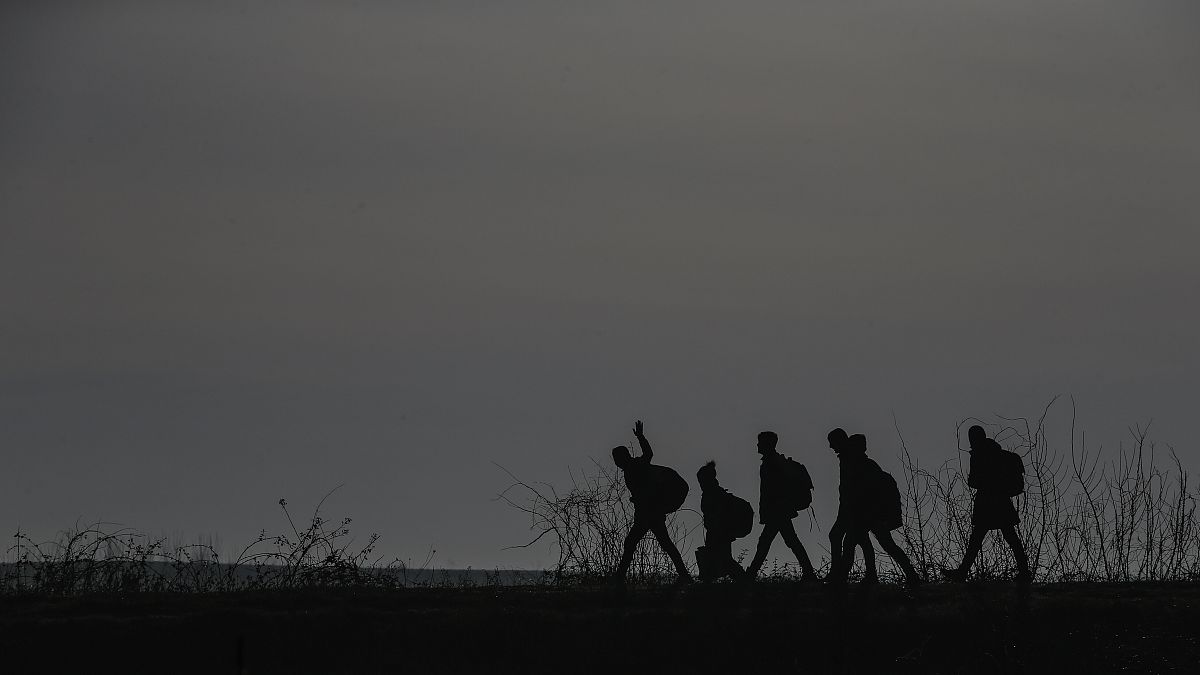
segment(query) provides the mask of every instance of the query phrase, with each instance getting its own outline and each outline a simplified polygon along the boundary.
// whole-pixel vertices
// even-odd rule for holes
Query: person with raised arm
[[[653,533],[660,546],[673,563],[678,575],[678,581],[685,583],[691,581],[691,576],[676,546],[671,540],[666,524],[666,517],[681,506],[688,493],[688,484],[678,473],[668,467],[652,464],[653,450],[645,435],[643,421],[637,420],[633,430],[641,449],[641,456],[633,457],[628,446],[616,446],[612,451],[614,462],[622,470],[634,509],[634,522],[625,539],[623,554],[613,579],[615,583],[623,584],[631,564],[637,545],[647,533]]]

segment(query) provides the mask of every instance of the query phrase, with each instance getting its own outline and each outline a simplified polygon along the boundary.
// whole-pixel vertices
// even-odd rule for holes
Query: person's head
[[[968,440],[973,451],[984,446],[987,439],[986,433],[983,427],[979,425],[973,425],[968,430]]]
[[[848,440],[848,436],[846,431],[840,427],[834,429],[827,434],[827,439],[830,447],[835,453],[840,454],[845,447]]]
[[[709,461],[697,471],[697,480],[703,491],[720,486],[716,476],[715,461]]]
[[[769,431],[763,431],[758,434],[757,441],[758,452],[763,455],[775,453],[778,441],[778,436],[775,432]]]
[[[849,451],[855,453],[865,455],[867,450],[866,445],[866,439],[864,434],[855,434],[848,437],[846,445]]]
[[[613,460],[618,467],[624,469],[626,465],[630,462],[631,456],[629,448],[625,446],[617,446],[612,449]]]

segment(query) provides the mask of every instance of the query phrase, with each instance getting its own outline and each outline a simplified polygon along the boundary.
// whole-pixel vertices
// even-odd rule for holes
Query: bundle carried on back
[[[722,504],[719,511],[719,521],[713,524],[732,539],[744,537],[750,534],[754,526],[754,509],[750,502],[724,490],[722,498]]]
[[[638,505],[653,513],[669,514],[678,510],[683,504],[689,492],[688,482],[674,470],[665,466],[651,464],[646,467],[646,495],[642,502]]]

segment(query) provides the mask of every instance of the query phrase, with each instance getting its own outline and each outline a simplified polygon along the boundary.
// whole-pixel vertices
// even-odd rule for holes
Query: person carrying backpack
[[[999,529],[1012,549],[1018,572],[1016,578],[1019,583],[1028,583],[1033,580],[1025,550],[1016,529],[1019,517],[1010,498],[1024,492],[1024,466],[1019,454],[1005,450],[978,425],[972,425],[968,431],[971,458],[967,485],[976,489],[972,514],[972,529],[962,563],[956,569],[943,569],[943,576],[952,581],[964,582],[989,530]]]
[[[843,498],[839,502],[839,507],[836,519],[829,532],[831,560],[830,568],[831,578],[836,577],[837,571],[841,569],[843,564],[843,548],[847,531],[851,523],[849,501]],[[854,545],[861,547],[864,558],[864,584],[877,584],[878,580],[874,548],[868,535],[864,532],[860,541],[852,542],[850,562],[845,564],[846,575],[853,564],[853,551]],[[842,450],[848,448],[851,441],[844,429],[836,428],[827,435],[829,446],[838,457],[840,473],[842,463]],[[839,484],[839,495],[844,494],[846,482],[842,480]],[[862,442],[865,448],[865,436]]]
[[[754,579],[765,560],[774,539],[778,535],[782,535],[785,542],[795,555],[802,569],[801,582],[816,581],[817,576],[804,547],[799,539],[792,522],[801,509],[807,508],[811,502],[812,483],[807,471],[803,465],[777,452],[778,435],[771,431],[763,431],[757,436],[758,452],[763,456],[760,468],[760,499],[759,506],[760,522],[764,526],[759,538],[756,553],[746,573],[746,579]]]
[[[706,581],[714,580],[727,576],[739,578],[744,574],[744,570],[732,556],[732,542],[752,532],[754,511],[749,502],[732,494],[719,485],[716,474],[715,462],[710,461],[697,471],[697,479],[702,489],[701,508],[705,530],[705,544],[696,550],[696,557],[700,579]]]
[[[899,492],[894,479],[866,454],[866,440],[863,434],[855,434],[842,441],[838,439],[841,469],[839,518],[843,519],[846,530],[839,565],[830,571],[833,583],[844,583],[853,562],[854,548],[865,540],[869,544],[868,533],[874,536],[881,546],[902,569],[909,587],[919,585],[921,580],[907,555],[892,538],[891,531],[903,525]]]
[[[688,492],[687,482],[674,471],[666,467],[650,464],[654,452],[645,436],[642,420],[637,420],[634,427],[634,432],[643,453],[638,457],[632,457],[627,446],[616,446],[612,451],[614,462],[622,470],[634,509],[634,521],[630,531],[625,538],[623,555],[614,577],[615,583],[623,583],[633,558],[637,545],[648,532],[653,534],[674,565],[680,582],[691,582],[691,577],[677,548],[671,540],[666,527],[666,516],[675,511],[681,506]]]

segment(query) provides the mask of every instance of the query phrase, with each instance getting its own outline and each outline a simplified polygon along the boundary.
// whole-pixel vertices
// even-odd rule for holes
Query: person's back
[[[701,508],[703,523],[707,533],[714,533],[714,537],[725,538],[728,528],[728,520],[727,507],[728,499],[731,495],[728,490],[718,485],[702,491]]]
[[[968,485],[989,497],[993,497],[1001,492],[1000,487],[1001,473],[1003,469],[1001,465],[1004,450],[994,439],[985,438],[977,442],[978,449],[972,451],[969,463]]]
[[[793,497],[789,492],[787,458],[777,452],[763,455],[760,467],[760,497],[759,506],[760,522],[764,524],[774,521],[790,520],[796,517],[799,512],[795,505]]]
[[[968,485],[976,489],[972,523],[987,529],[1002,529],[1016,524],[1019,520],[1018,515],[1008,495],[1004,492],[1002,487],[1005,452],[998,442],[978,432],[973,440],[968,479]]]
[[[619,465],[623,472],[623,478],[630,495],[630,500],[636,508],[651,501],[651,494],[652,487],[650,479],[650,458],[644,454],[637,457],[630,457],[623,464]]]
[[[838,454],[840,473],[839,491],[842,506],[847,516],[856,521],[864,519],[882,470],[877,463],[866,455],[865,438],[862,434],[855,434],[849,437],[846,449]]]
[[[753,526],[753,509],[747,501],[731,493],[717,482],[715,475],[715,462],[709,462],[698,473],[698,479],[702,488],[701,511],[706,535],[731,541],[747,535]]]
[[[889,532],[903,526],[903,516],[902,499],[895,479],[874,460],[864,455],[862,475],[863,484],[862,507],[869,532],[885,531]]]

